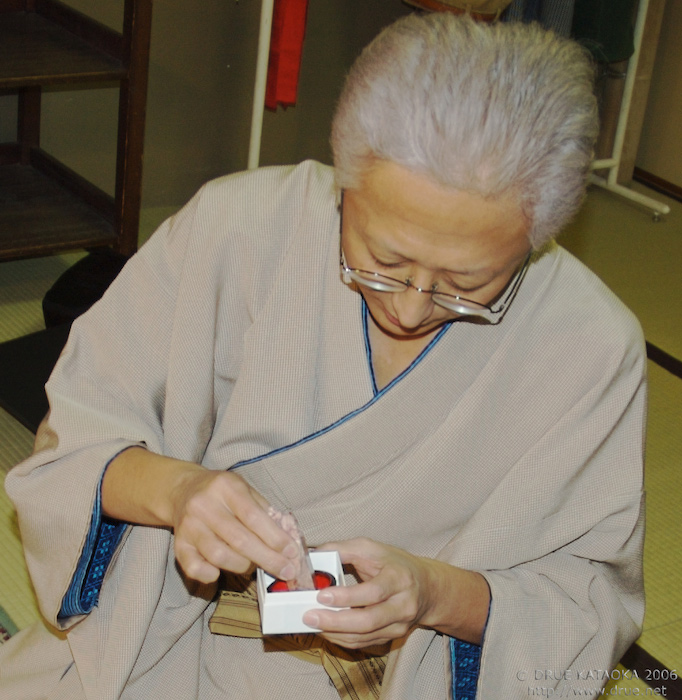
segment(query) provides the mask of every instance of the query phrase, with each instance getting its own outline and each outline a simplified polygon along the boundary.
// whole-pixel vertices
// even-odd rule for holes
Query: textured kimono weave
[[[344,649],[330,644],[317,635],[307,634],[274,635],[265,642],[272,649],[293,654],[310,663],[322,664],[342,700],[375,700],[380,697],[382,680],[385,669],[385,659],[383,655],[387,648],[373,649],[372,653]],[[224,575],[221,580],[221,588],[216,608],[209,622],[209,628],[213,633],[244,637],[258,638],[262,637],[255,578]]]
[[[330,168],[309,161],[297,167],[265,169],[210,182],[134,256],[99,303],[77,321],[48,387],[51,411],[37,436],[35,454],[11,472],[5,485],[16,506],[30,572],[47,625],[26,629],[0,648],[0,696],[16,699],[39,697],[98,700],[168,698],[237,699],[338,698],[322,666],[262,647],[264,642],[209,633],[215,588],[183,580],[174,561],[172,532],[163,528],[129,527],[104,575],[97,607],[87,615],[57,618],[88,534],[102,470],[112,456],[132,443],[213,469],[236,469],[277,508],[294,510],[310,545],[362,535],[483,573],[491,588],[492,604],[483,646],[477,697],[487,700],[527,698],[535,669],[564,670],[578,688],[577,672],[611,668],[638,634],[643,614],[641,567],[643,425],[645,405],[645,356],[641,331],[634,318],[591,272],[555,244],[534,256],[514,302],[500,325],[454,321],[404,375],[380,392],[374,392],[359,294],[341,282],[339,272],[339,216]],[[390,649],[381,691],[382,700],[440,700],[452,693],[450,639],[427,629],[418,629]]]

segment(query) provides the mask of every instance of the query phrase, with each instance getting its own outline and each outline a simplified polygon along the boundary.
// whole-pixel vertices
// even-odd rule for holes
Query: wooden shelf
[[[125,255],[131,255],[137,247],[141,193],[142,165],[152,0],[124,0],[123,31],[117,32],[56,0],[0,0],[0,93],[18,95],[17,142],[0,145],[0,260],[46,255],[72,249],[108,246]],[[40,149],[41,89],[46,86],[66,87],[76,85],[96,87],[113,81],[118,82],[119,98],[115,194],[110,197]]]
[[[44,154],[37,152],[32,154],[32,164],[24,165],[19,163],[0,165],[0,260],[40,256],[66,250],[110,246],[116,244],[116,232],[113,220],[114,200]]]
[[[9,88],[39,85],[93,81],[118,80],[126,76],[126,71],[121,60],[92,46],[88,42],[37,13],[23,12],[5,12],[0,15],[0,88]]]

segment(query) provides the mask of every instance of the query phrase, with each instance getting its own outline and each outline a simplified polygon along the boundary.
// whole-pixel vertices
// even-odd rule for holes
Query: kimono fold
[[[374,387],[363,300],[339,278],[339,216],[331,169],[313,162],[230,176],[207,185],[139,251],[98,304],[78,320],[48,387],[51,411],[38,434],[35,453],[10,473],[6,487],[17,508],[29,568],[44,617],[60,633],[35,628],[0,649],[1,689],[20,699],[41,687],[80,687],[78,698],[210,698],[335,697],[322,668],[281,653],[263,653],[262,641],[209,634],[215,587],[193,585],[179,574],[173,555],[171,531],[132,525],[106,571],[97,606],[86,615],[58,617],[90,527],[103,468],[121,449],[134,444],[214,469],[237,469],[277,508],[294,510],[311,546],[361,535],[481,572],[491,587],[492,605],[482,651],[478,698],[527,698],[533,669],[562,669],[575,674],[591,669],[610,669],[638,634],[642,620],[642,466],[646,363],[641,332],[635,319],[589,270],[555,244],[535,254],[514,302],[499,326],[460,320],[449,325],[401,377],[378,393]],[[380,696],[388,700],[428,700],[453,696],[449,638],[419,628],[391,649]],[[20,671],[43,643],[42,675]]]

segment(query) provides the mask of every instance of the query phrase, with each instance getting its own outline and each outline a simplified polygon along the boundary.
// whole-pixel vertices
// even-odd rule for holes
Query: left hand
[[[349,609],[336,611],[319,609],[307,612],[303,618],[305,623],[320,630],[323,637],[331,642],[347,648],[358,649],[386,643],[406,635],[415,627],[422,623],[431,605],[431,560],[412,555],[403,550],[365,538],[325,544],[320,550],[337,550],[343,564],[352,564],[361,582],[354,586],[338,586],[325,589],[318,594],[317,599],[322,604]]]

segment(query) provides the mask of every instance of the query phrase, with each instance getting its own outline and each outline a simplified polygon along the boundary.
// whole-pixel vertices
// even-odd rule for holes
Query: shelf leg
[[[126,0],[123,33],[128,39],[124,51],[129,68],[127,78],[121,81],[119,96],[119,122],[115,198],[115,225],[118,235],[117,252],[130,256],[137,250],[142,184],[142,169],[147,91],[147,75],[149,58],[152,6],[151,0]]]
[[[40,143],[41,92],[41,88],[38,86],[21,89],[18,94],[18,114],[17,139],[21,148],[21,164],[29,164],[32,149],[38,148]]]

